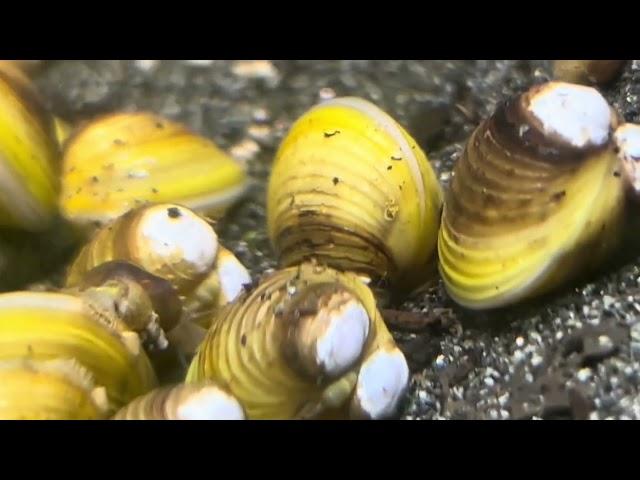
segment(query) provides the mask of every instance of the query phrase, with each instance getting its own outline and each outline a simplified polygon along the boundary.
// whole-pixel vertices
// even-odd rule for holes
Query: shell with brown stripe
[[[440,186],[425,154],[407,132],[392,118],[376,106],[362,98],[339,98],[317,105],[297,120],[280,146],[275,159],[268,186],[268,232],[282,266],[291,266],[312,259],[344,271],[353,271],[375,280],[387,278],[396,286],[417,286],[428,277],[435,252],[440,209],[442,202]]]

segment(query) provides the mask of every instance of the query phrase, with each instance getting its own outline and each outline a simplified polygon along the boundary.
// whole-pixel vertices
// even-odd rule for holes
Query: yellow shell
[[[60,205],[63,215],[74,224],[88,228],[95,224],[103,224],[144,203],[177,202],[206,215],[219,216],[245,192],[248,178],[243,167],[209,140],[190,131],[180,124],[150,113],[119,113],[97,119],[75,131],[66,143],[63,158],[62,189]]]
[[[387,114],[371,103],[363,99],[347,97],[332,100],[312,108],[294,124],[277,152],[268,186],[268,233],[283,267],[292,266],[311,258],[343,271],[353,271],[375,279],[387,278],[396,284],[414,286],[423,282],[432,272],[428,267],[434,263],[442,195],[440,186],[425,154],[407,132]]]
[[[130,211],[110,224],[100,228],[79,254],[68,270],[67,286],[72,287],[80,283],[83,275],[98,265],[114,260],[122,260],[131,262],[152,274],[170,281],[181,295],[187,295],[203,280],[214,267],[219,246],[217,235],[211,226],[201,217],[187,208],[174,204],[159,204],[140,207]]]
[[[552,81],[533,88],[503,105],[476,129],[456,165],[450,188],[447,193],[439,238],[439,257],[441,274],[450,296],[463,306],[479,309],[503,306],[547,292],[599,265],[616,246],[619,238],[624,207],[624,194],[620,162],[616,156],[612,134],[618,120],[612,109],[594,88]]]
[[[72,360],[33,361],[26,359],[0,362],[0,419],[5,420],[93,420],[106,418],[108,405],[105,389],[94,385],[92,375],[84,367]]]
[[[92,312],[81,298],[71,295],[56,293],[14,292],[0,295],[0,362],[25,358],[36,361],[61,360],[74,360],[91,373],[97,383],[106,388],[111,411],[119,408],[134,398],[155,388],[157,384],[156,376],[147,357],[141,349],[138,337],[134,332],[120,330],[106,323]]]
[[[242,407],[234,397],[224,389],[211,383],[203,384],[181,384],[159,388],[143,396],[136,399],[118,412],[112,419],[116,420],[243,420],[245,415]]]
[[[267,277],[252,291],[243,294],[216,314],[211,327],[190,366],[187,376],[188,383],[210,380],[227,387],[246,409],[248,419],[316,418],[328,412],[340,412],[346,416],[350,407],[355,417],[383,418],[393,414],[408,382],[408,370],[405,360],[383,322],[371,291],[355,274],[341,272],[305,262],[299,266],[278,271]],[[367,366],[364,376],[359,376],[363,363]],[[372,378],[380,379],[373,386]]]
[[[53,118],[43,104],[31,82],[21,71],[9,64],[2,64],[0,68],[0,226],[16,228],[32,231],[42,231],[48,227],[56,213],[57,206],[59,162],[59,151],[54,132]]]
[[[249,272],[230,251],[219,245],[216,233],[206,220],[187,208],[173,204],[157,204],[144,206],[129,212],[110,224],[100,229],[78,255],[68,270],[66,284],[68,288],[77,288],[90,285],[96,287],[107,281],[125,277],[136,282],[144,281],[161,324],[170,342],[180,351],[187,354],[193,354],[197,345],[201,342],[212,315],[218,308],[236,298],[242,291],[244,285],[251,283]],[[175,291],[169,291],[159,280],[166,280]],[[122,288],[121,281],[115,284],[118,290]]]

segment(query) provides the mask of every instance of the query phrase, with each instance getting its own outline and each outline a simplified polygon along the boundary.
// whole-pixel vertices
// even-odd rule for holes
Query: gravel
[[[321,99],[353,94],[372,100],[402,122],[425,149],[444,187],[449,182],[452,167],[462,150],[463,143],[481,119],[489,115],[501,99],[548,79],[549,63],[545,61],[138,61],[53,61],[36,79],[56,113],[74,122],[114,110],[151,110],[187,124],[246,162],[256,188],[216,226],[223,241],[256,276],[277,267],[265,230],[265,187],[275,149],[294,119]],[[640,258],[613,263],[596,276],[532,303],[492,312],[475,313],[459,308],[448,298],[440,282],[392,307],[424,313],[437,312],[439,324],[419,333],[394,333],[407,356],[413,373],[409,395],[402,407],[402,419],[606,419],[640,419]],[[630,62],[619,80],[602,91],[628,121],[640,121],[640,61]]]

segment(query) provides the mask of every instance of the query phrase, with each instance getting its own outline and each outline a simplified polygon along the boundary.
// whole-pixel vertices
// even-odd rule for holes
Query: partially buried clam
[[[475,130],[455,168],[450,188],[447,193],[439,238],[439,258],[441,274],[448,292],[455,301],[469,308],[480,309],[503,306],[550,291],[571,279],[600,265],[618,244],[624,215],[624,184],[613,135],[619,121],[617,115],[598,91],[593,88],[560,82],[552,82],[536,86],[503,104]]]
[[[359,418],[378,419],[393,416],[408,386],[409,372],[406,360],[384,324],[371,291],[355,274],[345,273],[310,263],[278,271],[265,278],[250,292],[246,292],[215,314],[210,330],[192,362],[187,375],[187,383],[214,381],[226,386],[243,406],[249,419],[337,418]]]
[[[118,217],[131,209],[146,203],[177,202],[206,215],[219,216],[245,192],[247,185],[247,175],[244,167],[209,140],[191,131],[183,125],[151,113],[117,113],[96,119],[77,129],[66,141],[64,150],[60,205],[63,216],[81,229],[89,230],[96,224],[103,224]]]
[[[419,285],[433,273],[437,236],[442,199],[440,186],[425,154],[405,129],[378,107],[364,99],[347,97],[334,99],[316,106],[297,120],[280,146],[275,159],[268,186],[267,218],[269,235],[283,268],[313,259],[343,271],[353,271],[371,280],[385,279],[395,286],[409,288]]]

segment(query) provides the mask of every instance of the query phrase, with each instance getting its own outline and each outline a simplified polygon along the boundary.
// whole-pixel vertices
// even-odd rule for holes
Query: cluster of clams
[[[497,308],[541,295],[602,264],[625,237],[640,189],[640,126],[625,124],[595,88],[584,84],[603,80],[601,66],[557,62],[557,81],[538,85],[506,102],[476,128],[456,166],[450,186],[443,191],[422,149],[402,126],[375,105],[361,98],[337,98],[318,104],[296,121],[276,152],[268,187],[267,229],[281,268],[254,281],[235,255],[221,245],[212,224],[248,190],[248,176],[243,166],[207,139],[170,120],[151,113],[114,113],[71,128],[48,112],[25,72],[13,62],[0,62],[0,233],[19,230],[41,233],[59,217],[82,245],[56,291],[16,291],[0,294],[0,417],[16,419],[313,419],[326,418],[381,419],[395,416],[409,384],[409,369],[379,310],[389,292],[407,293],[440,275],[452,300],[469,309]],[[185,373],[178,382],[165,380],[176,367]],[[0,276],[11,274],[0,262]]]

